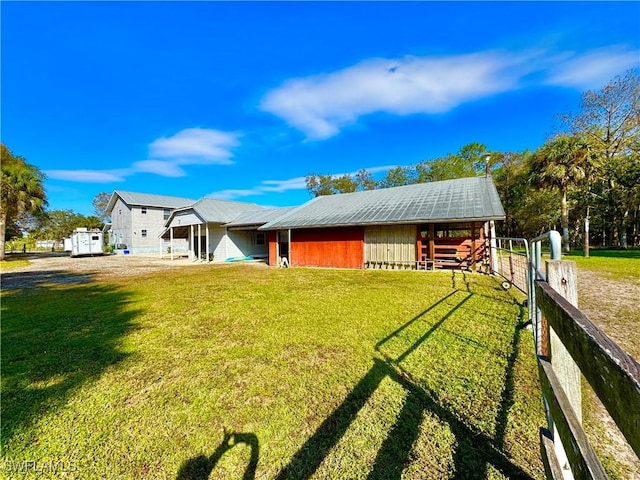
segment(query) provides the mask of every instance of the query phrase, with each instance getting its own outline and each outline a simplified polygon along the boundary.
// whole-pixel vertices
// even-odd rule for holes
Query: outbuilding
[[[178,209],[171,213],[165,224],[161,237],[169,240],[171,246],[178,239],[187,240],[189,256],[192,260],[223,261],[250,257],[257,258],[266,258],[268,254],[268,246],[265,232],[258,232],[258,227],[281,215],[289,209],[267,209],[255,204],[204,198],[187,207]]]
[[[491,176],[481,176],[327,196],[319,196],[265,224],[258,231],[268,232],[269,263],[274,265],[286,262],[292,266],[308,266],[350,268],[416,269],[452,268],[473,270],[489,262],[487,244],[495,234],[494,222],[505,218],[505,213]]]

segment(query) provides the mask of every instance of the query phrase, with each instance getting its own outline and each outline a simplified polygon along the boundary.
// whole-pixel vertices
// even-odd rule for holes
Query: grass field
[[[26,259],[11,255],[7,255],[4,260],[0,261],[0,271],[10,270],[21,267],[27,266],[30,262]]]
[[[328,479],[541,478],[537,428],[545,423],[530,332],[522,327],[526,313],[516,300],[490,277],[470,274],[254,268],[240,265],[232,268],[192,267],[111,281],[2,291],[2,474],[12,478],[171,478],[186,479],[223,478]]]
[[[581,251],[573,251],[566,258],[575,261],[578,267],[588,269],[600,273],[609,278],[616,280],[640,280],[640,249],[636,248],[625,250],[601,250],[595,249],[591,250],[587,259]]]
[[[578,284],[580,308],[608,335],[637,360],[640,359],[640,315],[637,308],[637,300],[640,293],[640,248],[627,250],[591,250],[589,258],[584,258],[581,252],[574,252],[565,258],[575,261],[578,267],[594,274]],[[583,403],[584,425],[591,443],[596,450],[610,478],[617,479],[640,478],[640,463],[630,448],[620,445],[624,440],[619,433],[616,437],[614,424],[588,384],[583,381]]]

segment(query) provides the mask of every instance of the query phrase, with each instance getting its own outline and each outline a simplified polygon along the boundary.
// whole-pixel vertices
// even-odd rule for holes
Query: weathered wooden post
[[[582,423],[581,371],[552,327],[548,326],[548,348],[547,355],[551,363],[553,370],[561,384],[562,388],[579,423]],[[546,265],[546,273],[548,285],[561,295],[570,303],[577,308],[578,303],[576,266],[574,261],[558,260],[547,260]],[[555,452],[563,472],[564,478],[574,478],[571,473],[566,454],[555,424],[553,434]]]

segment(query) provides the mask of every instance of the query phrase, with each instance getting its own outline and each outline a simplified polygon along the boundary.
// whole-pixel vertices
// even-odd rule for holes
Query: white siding
[[[170,227],[188,226],[193,225],[203,224],[203,222],[192,210],[185,211],[176,213],[171,222]]]
[[[229,257],[240,257],[263,254],[264,255],[268,254],[268,245],[265,238],[265,245],[256,245],[256,231],[229,231],[228,234],[227,251]]]
[[[129,247],[132,253],[144,253],[159,252],[160,244],[159,236],[163,229],[164,217],[164,208],[152,207],[132,206],[131,211],[131,227],[132,231],[131,240]],[[146,208],[146,213],[142,213],[144,208]],[[144,231],[146,231],[146,236],[143,236]]]
[[[226,236],[226,228],[219,226],[210,226],[209,229],[210,240],[209,245],[210,252],[213,252],[214,256],[214,261],[218,262],[223,261],[227,258],[226,251],[226,246],[225,242]]]
[[[132,216],[131,207],[124,203],[121,198],[118,198],[111,213],[111,219],[110,242],[113,246],[118,243],[126,244],[128,248],[131,247],[132,237]]]
[[[130,206],[118,197],[111,212],[111,226],[109,239],[110,245],[121,244],[126,244],[131,253],[159,253],[160,248],[166,254],[171,242],[167,240],[161,242],[159,236],[163,229],[165,208],[146,206],[146,213],[142,214],[142,206]],[[186,251],[188,243],[182,239],[174,239],[174,252]],[[142,230],[146,230],[146,237],[142,236]]]

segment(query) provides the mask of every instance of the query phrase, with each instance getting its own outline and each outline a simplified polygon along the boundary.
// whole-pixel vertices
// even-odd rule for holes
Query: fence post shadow
[[[248,445],[251,450],[251,454],[249,462],[242,477],[242,480],[254,480],[259,457],[259,441],[257,436],[252,433],[225,432],[222,441],[210,457],[202,455],[186,460],[181,466],[177,475],[176,480],[204,480],[208,479],[211,473],[222,457],[230,450],[237,445],[242,443]]]

